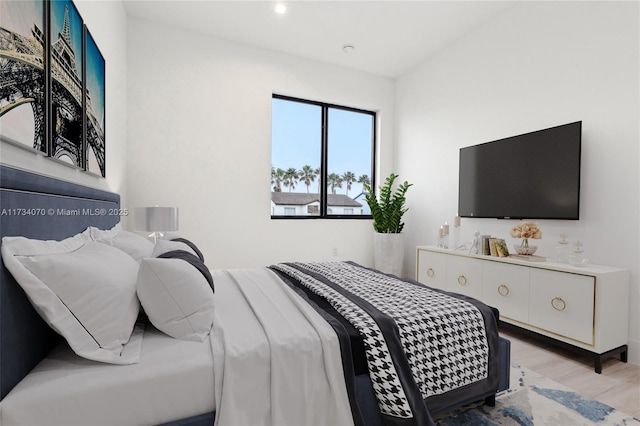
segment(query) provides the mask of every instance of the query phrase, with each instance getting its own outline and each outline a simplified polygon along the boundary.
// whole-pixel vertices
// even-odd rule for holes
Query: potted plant
[[[379,187],[379,199],[369,185],[363,184],[364,188],[367,193],[365,198],[370,208],[373,219],[374,235],[374,256],[375,268],[383,272],[399,276],[401,274],[404,254],[403,237],[402,231],[404,227],[403,216],[407,211],[405,194],[411,185],[406,181],[393,190],[393,184],[398,175],[391,173],[386,179],[384,185]]]

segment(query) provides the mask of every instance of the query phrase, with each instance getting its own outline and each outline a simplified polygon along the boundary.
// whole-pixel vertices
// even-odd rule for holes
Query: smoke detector
[[[351,54],[354,52],[355,48],[353,45],[347,44],[342,47],[344,53],[347,54]]]

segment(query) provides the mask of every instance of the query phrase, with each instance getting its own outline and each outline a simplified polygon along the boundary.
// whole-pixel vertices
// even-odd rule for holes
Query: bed
[[[262,398],[264,393],[257,383],[270,384],[259,362],[271,362],[259,354],[254,362],[232,357],[232,346],[222,347],[220,335],[230,339],[245,336],[243,311],[221,301],[254,293],[258,296],[246,312],[282,307],[286,300],[292,301],[290,311],[315,323],[312,333],[324,336],[318,343],[323,349],[313,350],[296,357],[295,351],[307,345],[283,346],[279,356],[284,360],[282,368],[298,368],[305,376],[311,359],[325,368],[321,375],[328,377],[324,394],[292,391],[286,380],[277,386],[289,391],[263,400],[263,408],[256,404],[253,423],[287,424],[287,419],[257,421],[271,415],[271,405],[291,406],[295,398],[311,398],[313,404],[297,404],[302,414],[317,419],[323,418],[326,406],[339,406],[343,417],[356,424],[431,424],[432,416],[478,400],[493,404],[496,392],[509,388],[509,342],[497,335],[497,312],[472,299],[462,297],[463,301],[477,307],[487,334],[485,372],[482,378],[470,378],[468,385],[442,384],[459,380],[460,373],[445,375],[437,380],[425,377],[419,386],[408,377],[421,361],[425,341],[412,343],[414,356],[404,361],[391,340],[406,341],[407,337],[395,330],[393,324],[367,310],[371,301],[359,293],[365,285],[344,278],[352,272],[384,287],[397,278],[348,262],[292,263],[264,268],[210,271],[216,299],[215,318],[211,334],[201,341],[175,339],[146,321],[136,318],[136,328],[139,332],[139,361],[124,365],[110,364],[82,357],[44,321],[3,263],[0,280],[0,423],[5,424],[55,424],[151,424],[194,425],[219,423],[232,424],[240,421],[232,414],[245,415],[241,396]],[[30,239],[62,241],[92,228],[106,231],[118,226],[121,212],[119,195],[2,165],[0,169],[1,197],[0,236],[22,236]],[[440,389],[424,400],[411,391],[410,387],[433,386]],[[372,317],[374,328],[392,328],[384,338],[369,335],[366,328]],[[396,368],[394,376],[376,366],[386,357],[391,357]],[[234,345],[258,346],[255,339],[240,338]],[[371,356],[371,347],[385,345],[384,355]],[[407,286],[423,291],[421,284],[405,279]],[[258,294],[272,284],[276,292],[266,296]],[[348,293],[335,286],[341,281],[350,288]],[[393,413],[404,405],[411,414]],[[344,293],[356,294],[355,300],[344,300]],[[274,327],[276,334],[283,330],[296,327]],[[262,305],[266,299],[276,301],[272,306]],[[447,328],[435,325],[429,333]],[[399,398],[398,389],[405,389],[404,398]],[[317,376],[308,376],[309,381],[318,381]],[[353,326],[345,317],[354,316]],[[475,375],[477,367],[466,368]],[[313,358],[318,351],[324,358]],[[450,297],[439,293],[432,297]],[[244,369],[243,376],[233,376]],[[405,318],[412,327],[410,315]]]

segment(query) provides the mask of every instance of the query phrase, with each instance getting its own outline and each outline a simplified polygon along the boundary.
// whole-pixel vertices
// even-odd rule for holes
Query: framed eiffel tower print
[[[85,97],[85,171],[106,177],[105,150],[105,60],[91,34],[85,26],[85,77],[86,89],[84,93]]]
[[[83,21],[75,5],[69,0],[50,1],[50,74],[51,96],[50,107],[51,147],[50,156],[62,162],[84,169],[83,158],[84,141],[83,136],[83,104],[84,100],[83,91]]]
[[[0,75],[2,79],[0,86],[0,141],[45,154],[49,153],[46,132],[46,59],[46,4],[44,0],[24,0],[22,1],[0,1]]]

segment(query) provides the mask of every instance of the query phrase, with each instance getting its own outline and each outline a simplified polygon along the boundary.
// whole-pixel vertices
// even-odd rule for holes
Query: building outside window
[[[372,178],[375,174],[374,154],[375,150],[375,112],[273,94],[272,106],[271,218],[287,217],[314,218],[367,218],[371,215],[363,195],[363,182],[373,186]]]

